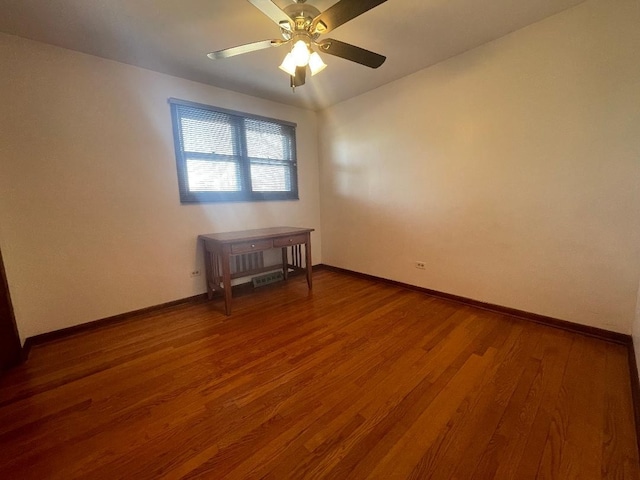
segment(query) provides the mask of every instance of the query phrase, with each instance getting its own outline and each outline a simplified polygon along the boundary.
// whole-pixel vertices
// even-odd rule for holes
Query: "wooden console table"
[[[226,315],[230,315],[232,298],[231,279],[239,277],[244,277],[274,270],[276,266],[254,268],[234,274],[231,273],[231,258],[236,255],[240,255],[268,250],[274,248],[282,248],[282,267],[285,280],[287,279],[289,269],[305,269],[308,288],[312,289],[312,268],[310,234],[315,229],[290,227],[274,227],[270,228],[212,234],[198,235],[204,244],[206,277],[208,298],[212,299],[214,291],[220,291],[224,294]],[[297,256],[298,264],[294,261],[291,265],[288,260],[288,246],[305,245],[305,268],[301,267],[301,255]],[[296,257],[292,251],[292,257]]]

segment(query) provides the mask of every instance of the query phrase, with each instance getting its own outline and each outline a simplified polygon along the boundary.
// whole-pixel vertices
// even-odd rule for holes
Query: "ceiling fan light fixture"
[[[283,9],[276,4],[276,0],[248,0],[252,4],[279,26],[282,39],[265,40],[237,46],[209,53],[208,57],[213,60],[231,57],[242,54],[284,45],[292,46],[279,68],[289,75],[291,85],[294,89],[305,84],[308,66],[312,76],[321,73],[327,66],[315,50],[375,69],[385,63],[386,57],[359,47],[333,39],[324,39],[319,42],[319,37],[365,13],[388,0],[337,0],[333,0],[333,5],[322,12],[313,5],[306,5],[306,0],[286,0],[292,3]]]
[[[282,70],[288,74],[292,76],[294,76],[296,72],[296,63],[292,54],[293,53],[288,53],[279,67]]]
[[[304,40],[298,40],[294,45],[291,51],[291,54],[296,66],[303,67],[308,65],[311,54],[307,45]]]
[[[319,54],[317,52],[313,52],[309,59],[309,65],[311,72],[312,76],[317,74],[324,70],[327,66],[323,61]]]

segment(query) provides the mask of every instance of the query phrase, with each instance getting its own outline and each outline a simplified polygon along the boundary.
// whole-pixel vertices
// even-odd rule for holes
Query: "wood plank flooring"
[[[234,315],[225,318],[220,301],[179,306],[33,348],[28,363],[0,378],[0,478],[7,479],[179,479],[183,478],[268,479],[310,478],[449,479],[640,479],[626,347],[323,269],[314,274],[314,292],[309,294],[302,276],[234,299]]]

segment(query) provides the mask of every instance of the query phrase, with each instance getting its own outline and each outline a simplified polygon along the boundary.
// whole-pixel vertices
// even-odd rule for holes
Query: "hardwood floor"
[[[309,294],[303,277],[234,299],[234,315],[225,318],[221,301],[179,306],[33,348],[28,363],[0,378],[0,478],[6,479],[287,478],[473,479],[590,478],[640,479],[626,347],[326,270],[314,273],[314,292]]]

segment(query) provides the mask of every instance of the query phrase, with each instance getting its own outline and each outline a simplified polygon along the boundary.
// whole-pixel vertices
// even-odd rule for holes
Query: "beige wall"
[[[640,273],[640,3],[635,0],[597,0],[588,2],[474,50],[326,110],[320,118],[323,257],[325,263],[480,300],[625,333],[631,333]],[[414,268],[414,261],[426,261],[425,271]]]
[[[317,229],[313,236],[315,264],[321,261],[317,141],[317,120],[315,112],[294,108],[7,35],[0,35],[0,105],[0,239],[21,338],[197,294],[204,292],[204,277],[190,278],[191,270],[202,267],[202,253],[196,249],[197,234],[278,225],[307,226]],[[179,200],[170,114],[167,100],[170,96],[290,121],[297,123],[300,201],[226,204],[180,205]]]

